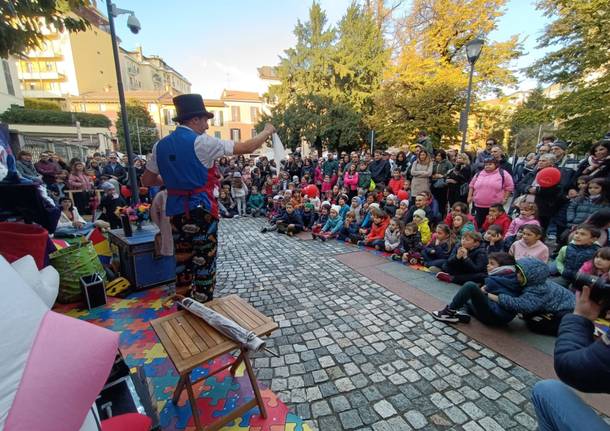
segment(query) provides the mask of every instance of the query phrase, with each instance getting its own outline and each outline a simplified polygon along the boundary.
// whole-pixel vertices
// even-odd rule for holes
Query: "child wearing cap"
[[[425,245],[428,244],[431,238],[431,232],[428,219],[424,210],[419,209],[414,212],[413,217],[413,222],[417,224],[418,230],[420,234],[422,243]]]
[[[383,206],[384,211],[388,214],[389,217],[394,217],[396,213],[397,206],[396,205],[396,196],[393,194],[389,194],[385,199],[385,203]]]
[[[303,231],[310,231],[313,227],[316,220],[316,215],[313,203],[307,202],[303,204],[302,216],[303,222]]]
[[[327,239],[336,237],[338,233],[342,227],[343,223],[343,219],[339,215],[341,207],[337,205],[333,205],[330,209],[328,218],[324,226],[320,229],[319,233],[312,233],[312,236],[314,239],[319,238],[323,241],[326,241]]]
[[[402,230],[402,226],[400,221],[396,218],[392,218],[389,223],[386,229],[384,237],[384,248],[386,252],[393,253],[399,247],[401,238]]]
[[[100,205],[99,207],[102,212],[100,219],[105,221],[110,224],[111,229],[119,229],[122,225],[120,217],[115,214],[117,207],[122,207],[127,205],[126,200],[116,192],[115,187],[109,182],[104,182],[101,186],[104,193],[101,199]]]

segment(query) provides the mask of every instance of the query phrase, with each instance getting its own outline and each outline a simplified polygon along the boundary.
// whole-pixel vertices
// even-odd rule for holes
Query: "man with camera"
[[[585,275],[578,277],[576,285],[586,281],[589,285],[582,286],[582,291],[576,293],[576,305],[573,314],[566,315],[562,320],[555,346],[554,361],[555,371],[562,382],[554,380],[539,381],[533,388],[532,399],[538,418],[540,430],[582,430],[593,431],[610,430],[610,426],[587,405],[580,398],[569,386],[583,392],[596,393],[610,393],[610,339],[607,333],[597,340],[594,339],[594,328],[593,323],[603,312],[605,316],[610,299],[610,286],[599,278]]]

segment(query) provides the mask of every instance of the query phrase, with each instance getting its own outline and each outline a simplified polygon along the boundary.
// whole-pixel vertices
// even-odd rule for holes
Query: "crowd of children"
[[[300,232],[310,232],[313,239],[324,241],[334,239],[388,253],[392,260],[432,271],[438,280],[464,285],[445,309],[434,313],[435,318],[450,322],[467,321],[468,317],[459,311],[467,304],[469,312],[484,322],[492,325],[505,324],[518,314],[522,314],[532,331],[555,334],[560,318],[574,307],[574,293],[568,290],[578,270],[608,278],[610,251],[606,231],[610,224],[610,209],[595,207],[598,212],[570,217],[582,223],[573,226],[565,243],[559,245],[552,260],[553,251],[544,241],[544,232],[538,219],[536,202],[522,200],[514,209],[514,217],[509,216],[501,202],[491,205],[482,225],[478,226],[466,203],[455,201],[444,218],[432,193],[424,191],[408,199],[408,182],[399,174],[392,178],[390,187],[365,189],[345,183],[341,186],[328,184],[332,179],[326,175],[319,189],[313,185],[286,181],[284,190],[273,179],[269,183],[271,194],[262,195],[255,186],[241,205],[228,201],[226,207],[229,211],[236,205],[235,215],[267,216],[268,223],[261,231],[277,231],[291,236]],[[579,198],[570,203],[571,212],[578,214],[585,211],[580,207],[592,204]],[[225,200],[230,194],[234,202],[239,195],[232,189],[224,192]]]

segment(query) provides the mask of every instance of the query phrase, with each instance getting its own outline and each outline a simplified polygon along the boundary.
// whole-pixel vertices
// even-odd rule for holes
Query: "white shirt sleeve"
[[[221,157],[233,155],[234,147],[235,143],[230,140],[222,140],[208,135],[204,133],[204,134],[198,136],[195,141],[195,153],[202,164],[207,168],[212,168],[215,160]]]
[[[146,169],[156,174],[159,174],[159,171],[156,159],[156,155],[157,143],[155,143],[152,149],[151,154],[148,158],[146,162]]]

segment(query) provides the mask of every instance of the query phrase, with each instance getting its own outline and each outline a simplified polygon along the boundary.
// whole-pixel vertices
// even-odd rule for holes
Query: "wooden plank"
[[[182,359],[186,359],[192,356],[189,350],[183,343],[175,332],[170,323],[170,321],[162,322],[162,326],[171,341],[171,343],[176,349],[182,358]]]
[[[246,329],[250,331],[253,327],[243,316],[238,313],[234,313],[230,306],[231,305],[226,306],[222,304],[218,304],[218,310],[222,315],[235,322]]]
[[[264,323],[257,315],[257,311],[248,304],[241,301],[233,301],[226,305],[234,312],[241,315],[250,322],[251,330],[259,326]]]
[[[191,355],[196,355],[202,353],[185,330],[182,325],[178,320],[178,318],[168,321],[172,328],[186,347],[189,351]]]
[[[228,338],[225,337],[209,325],[202,319],[194,316],[192,322],[196,326],[196,330],[198,334],[206,334],[211,340],[209,344],[210,348],[211,348],[221,343]]]
[[[207,349],[214,347],[219,343],[213,338],[212,338],[208,330],[209,326],[208,326],[199,318],[195,316],[191,316],[189,319],[189,322],[194,330],[202,339],[207,345]]]
[[[176,320],[182,324],[182,326],[187,333],[200,350],[202,352],[208,349],[208,345],[205,341],[194,329],[191,324],[190,319],[187,319],[183,316],[176,316]]]

